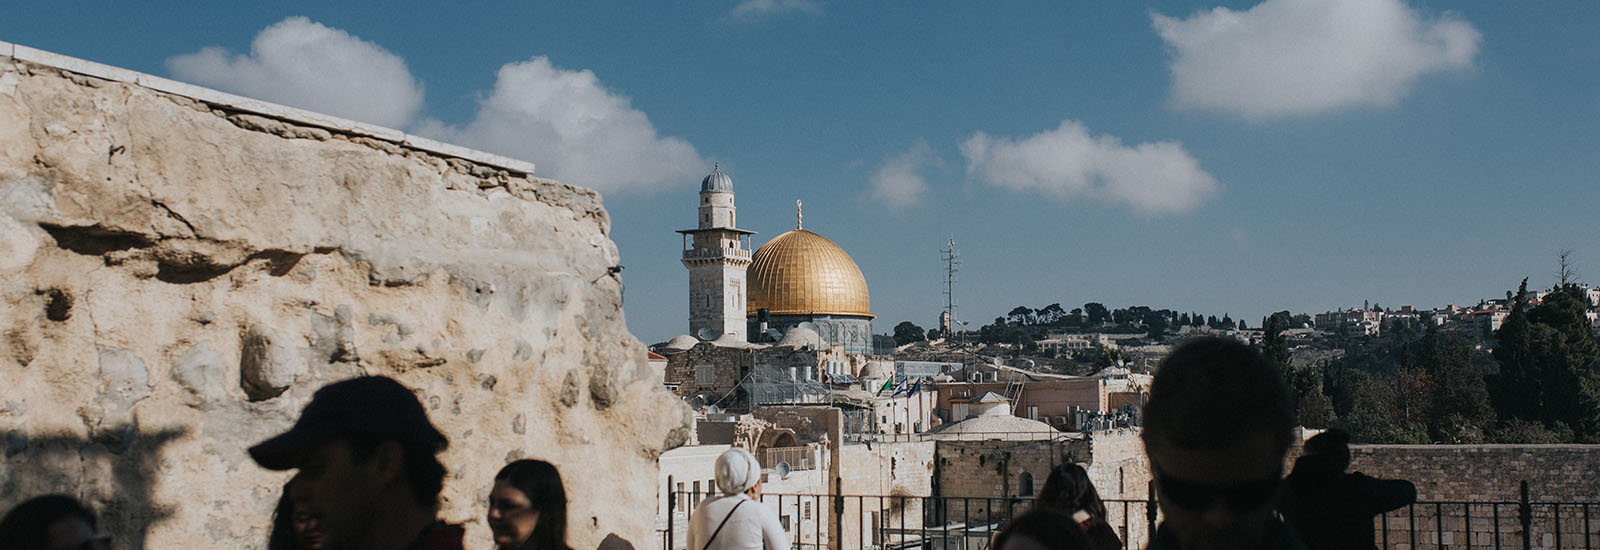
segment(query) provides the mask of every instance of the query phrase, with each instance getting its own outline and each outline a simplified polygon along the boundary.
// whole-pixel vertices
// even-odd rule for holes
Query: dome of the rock
[[[796,229],[777,236],[756,251],[748,270],[749,291],[747,313],[753,319],[761,309],[766,309],[770,315],[840,315],[872,318],[868,288],[861,271],[845,251],[825,237],[803,229]]]

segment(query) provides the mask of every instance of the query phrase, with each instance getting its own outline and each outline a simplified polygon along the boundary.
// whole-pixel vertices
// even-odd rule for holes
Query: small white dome
[[[809,347],[813,349],[820,349],[822,342],[820,335],[816,332],[808,328],[802,327],[795,327],[790,329],[778,343],[777,347],[788,347],[792,348]]]
[[[687,350],[699,343],[699,340],[689,335],[686,334],[673,337],[664,347],[665,349],[678,350]]]

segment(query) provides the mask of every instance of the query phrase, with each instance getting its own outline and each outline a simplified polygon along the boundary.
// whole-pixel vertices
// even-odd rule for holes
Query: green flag
[[[895,378],[891,377],[886,380],[882,387],[879,389],[877,393],[880,394],[884,391],[888,390],[894,387],[894,379]]]

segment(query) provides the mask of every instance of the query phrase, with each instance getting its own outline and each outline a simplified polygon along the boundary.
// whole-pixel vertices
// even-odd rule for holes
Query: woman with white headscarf
[[[752,454],[741,448],[732,448],[718,457],[715,466],[716,484],[723,495],[707,499],[699,504],[690,518],[688,532],[688,550],[783,550],[789,548],[789,541],[774,511],[761,503],[761,467]]]

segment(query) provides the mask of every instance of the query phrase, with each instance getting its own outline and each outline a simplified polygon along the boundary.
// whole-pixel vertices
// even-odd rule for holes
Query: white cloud
[[[198,52],[170,57],[165,64],[176,78],[260,99],[389,127],[401,128],[411,121],[423,104],[423,88],[411,75],[403,59],[377,45],[301,17],[290,17],[264,29],[254,37],[249,55],[233,55],[221,47],[207,47]]]
[[[823,12],[822,3],[816,0],[745,0],[733,8],[731,15],[737,18],[746,19],[753,19],[777,14],[798,12],[819,15]]]
[[[1017,190],[1038,192],[1065,200],[1083,197],[1129,206],[1145,214],[1186,212],[1217,191],[1220,186],[1178,142],[1164,141],[1127,146],[1114,136],[1094,136],[1078,121],[1066,120],[1057,128],[1022,139],[990,136],[982,132],[975,133],[960,146],[968,164],[967,175],[992,185]]]
[[[566,183],[607,191],[672,182],[696,181],[703,175],[705,162],[688,141],[673,137],[660,137],[644,112],[632,108],[628,99],[605,89],[590,70],[572,71],[553,66],[547,58],[539,55],[525,62],[506,64],[499,69],[494,89],[482,102],[474,118],[462,127],[454,127],[427,120],[416,132],[454,143],[534,162],[539,175],[554,178]]]
[[[1362,105],[1391,106],[1406,95],[1416,80],[1425,74],[1470,68],[1482,38],[1470,23],[1449,14],[1429,19],[1396,0],[1268,0],[1241,13],[1222,6],[1181,19],[1152,13],[1153,26],[1171,50],[1172,100],[1176,107],[1226,110],[1252,119],[1312,114],[1338,108]]]
[[[909,150],[886,160],[869,181],[869,191],[871,196],[892,210],[897,211],[920,203],[927,191],[928,185],[922,174],[926,168],[937,165],[938,161],[929,145],[925,142],[920,141]]]

